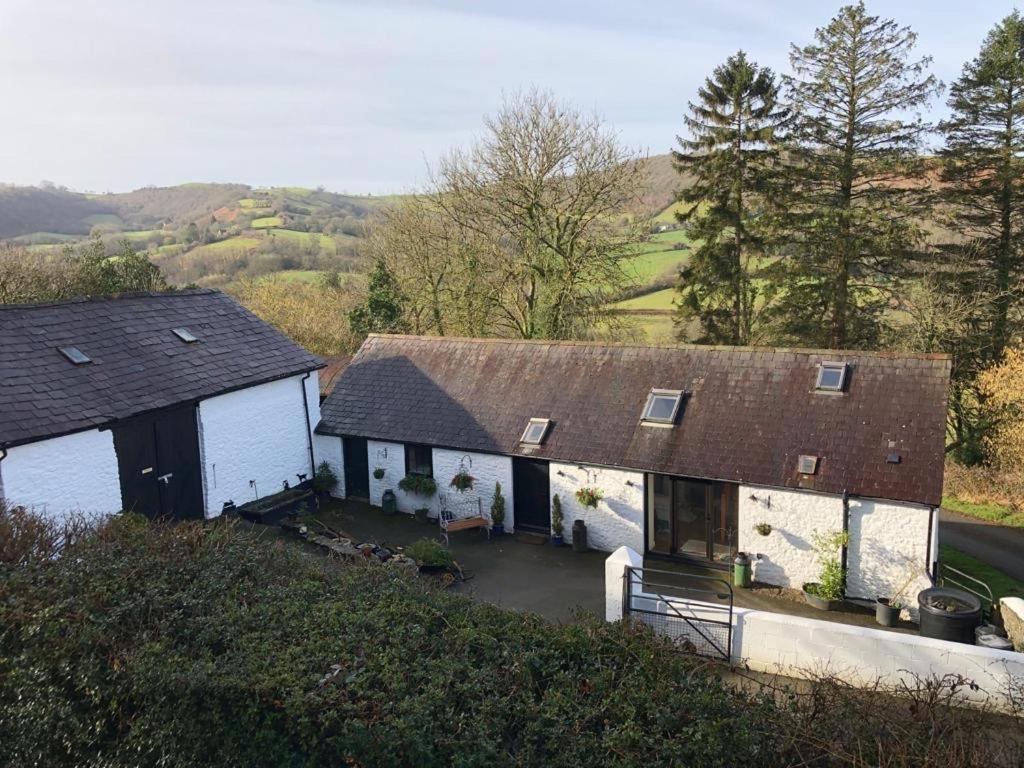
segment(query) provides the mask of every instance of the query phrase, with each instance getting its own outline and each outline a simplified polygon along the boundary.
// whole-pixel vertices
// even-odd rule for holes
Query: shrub
[[[450,567],[454,562],[454,557],[451,552],[436,540],[424,538],[417,541],[405,548],[405,555],[411,558],[421,565]]]
[[[496,482],[493,498],[490,510],[491,519],[493,524],[498,525],[503,525],[506,513],[504,496],[503,496],[500,482]]]
[[[805,585],[806,591],[827,600],[837,600],[842,599],[845,589],[846,570],[842,567],[841,556],[841,549],[849,545],[849,531],[833,531],[822,535],[816,531],[812,535],[812,543],[815,554],[815,558],[822,570],[817,583]]]
[[[929,683],[909,690],[912,704],[828,681],[772,696],[746,693],[719,680],[720,667],[682,654],[644,625],[588,619],[562,624],[476,602],[373,561],[348,563],[316,555],[287,542],[260,537],[231,521],[161,525],[121,515],[65,546],[65,556],[0,564],[0,765],[97,768],[223,766],[519,766],[702,766],[981,766],[1022,764],[1015,725],[947,706],[956,682]],[[35,535],[22,525],[10,550],[24,550]]]
[[[318,465],[312,481],[312,488],[318,493],[328,493],[334,489],[338,483],[338,478],[330,465],[327,461],[323,461]]]
[[[400,480],[398,484],[399,488],[405,492],[424,497],[431,497],[435,495],[437,491],[437,487],[436,482],[433,477],[426,475],[410,473]]]
[[[552,532],[554,536],[561,537],[564,535],[564,517],[562,509],[561,502],[559,495],[555,494],[552,499],[551,522]]]

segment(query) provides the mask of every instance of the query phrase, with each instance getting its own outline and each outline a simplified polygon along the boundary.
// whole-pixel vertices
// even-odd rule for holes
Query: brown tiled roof
[[[321,399],[330,394],[338,377],[344,370],[352,359],[351,356],[340,356],[334,357],[324,358],[325,366],[319,373],[319,388]]]
[[[48,304],[0,306],[0,446],[86,429],[176,403],[190,401],[319,368],[322,362],[222,293],[207,289],[163,294],[142,294],[100,299],[83,299]],[[74,366],[57,349],[63,346],[76,346],[93,361],[89,364]],[[171,332],[174,327],[187,327],[200,341],[186,344]]]
[[[763,485],[800,488],[938,505],[942,488],[946,403],[951,361],[946,356],[713,347],[649,347],[371,335],[336,382],[323,407],[319,432],[425,444],[458,449],[537,457]],[[651,388],[677,389],[688,393],[676,425],[671,428],[640,425],[641,413]],[[846,393],[829,394],[814,391],[818,362],[840,360],[850,364]],[[530,417],[550,418],[554,423],[543,446],[530,453],[518,443]],[[817,475],[804,476],[797,473],[797,459],[803,454],[820,456]],[[889,453],[899,453],[899,464],[886,462]]]

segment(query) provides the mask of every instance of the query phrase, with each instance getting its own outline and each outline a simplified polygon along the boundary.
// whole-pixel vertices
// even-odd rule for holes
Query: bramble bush
[[[333,561],[288,542],[267,540],[238,523],[159,525],[128,515],[64,540],[25,523],[0,525],[0,586],[0,765],[77,766],[536,766],[917,765],[993,765],[990,739],[969,713],[925,707],[880,707],[878,697],[801,698],[747,693],[726,685],[710,671],[718,668],[683,655],[643,627],[586,620],[560,626],[453,595],[386,564]],[[14,514],[0,509],[0,524]]]

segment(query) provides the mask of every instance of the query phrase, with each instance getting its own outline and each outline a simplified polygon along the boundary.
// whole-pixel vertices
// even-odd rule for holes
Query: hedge
[[[907,744],[885,744],[885,733],[853,731],[848,711],[826,716],[777,697],[744,693],[722,682],[706,663],[685,656],[648,631],[591,619],[564,625],[470,601],[385,564],[343,564],[235,523],[154,525],[128,515],[72,540],[59,557],[0,541],[0,552],[19,552],[18,562],[0,563],[0,764],[23,766],[588,766],[730,766],[859,764],[833,761],[833,751],[869,748],[869,764],[915,764],[880,761],[878,754],[901,754]],[[947,730],[936,748],[923,730],[901,738],[938,749],[973,737]],[[21,534],[0,523],[0,539]],[[814,739],[794,738],[811,729]]]

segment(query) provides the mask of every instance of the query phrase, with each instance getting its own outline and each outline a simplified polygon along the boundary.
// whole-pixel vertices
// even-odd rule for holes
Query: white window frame
[[[642,413],[641,422],[643,424],[662,426],[670,426],[674,424],[678,415],[681,406],[683,390],[652,389],[649,394]],[[650,410],[655,400],[661,398],[675,398],[675,403],[671,415],[667,418],[657,418],[649,416]]]
[[[849,368],[848,364],[844,362],[826,361],[819,364],[815,387],[816,391],[825,392],[834,392],[839,393],[844,391],[848,374]],[[822,384],[823,375],[827,371],[834,371],[838,370],[840,374],[840,379],[838,385],[834,387]]]
[[[526,445],[534,445],[539,446],[544,442],[550,427],[550,419],[542,418],[531,418],[522,435],[520,442]],[[536,441],[527,439],[528,433],[537,425],[542,425],[543,429],[539,437]]]

